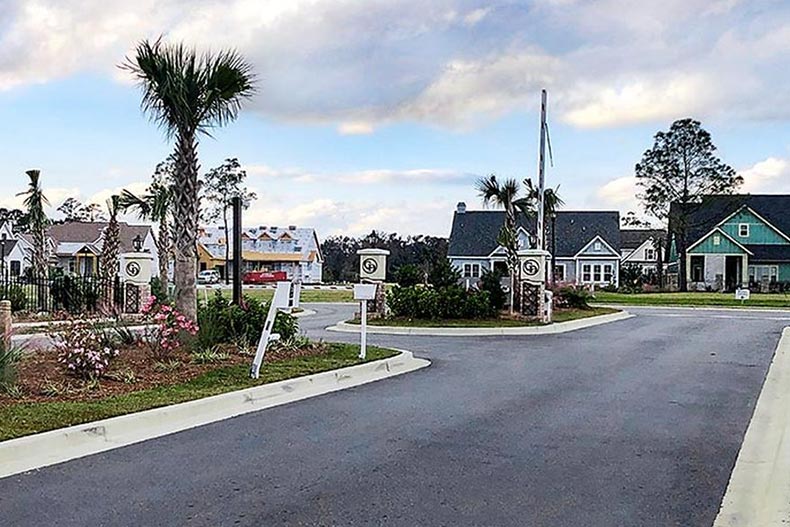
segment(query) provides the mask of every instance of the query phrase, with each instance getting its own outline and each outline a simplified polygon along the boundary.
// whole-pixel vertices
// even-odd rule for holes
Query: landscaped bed
[[[278,313],[272,330],[281,338],[269,344],[258,380],[249,379],[249,370],[269,307],[254,298],[246,297],[242,305],[233,305],[221,295],[215,295],[199,306],[197,324],[166,303],[153,298],[144,307],[141,322],[146,325],[142,331],[131,331],[116,319],[74,318],[51,332],[53,343],[49,348],[35,350],[0,344],[0,440],[6,439],[206,397],[258,385],[359,364],[396,355],[395,351],[369,348],[366,361],[358,360],[358,346],[313,342],[299,334],[297,318],[285,313]]]
[[[82,380],[64,373],[54,350],[27,355],[18,365],[18,381],[15,390],[0,394],[0,441],[54,429],[206,397],[237,390],[391,357],[399,352],[368,346],[366,360],[359,360],[359,346],[330,343],[310,343],[299,348],[277,347],[267,352],[259,380],[249,378],[250,356],[229,349],[225,355],[205,363],[195,362],[195,357],[185,352],[177,354],[166,362],[151,361],[147,348],[142,345],[123,350],[101,380]]]
[[[790,308],[790,294],[776,293],[754,293],[750,295],[750,299],[745,301],[736,300],[734,293],[688,292],[636,293],[620,293],[601,291],[595,291],[594,298],[594,303],[645,306],[657,305],[670,306],[696,306],[700,307],[711,306],[736,307]]]
[[[475,328],[516,327],[540,326],[545,324],[534,319],[512,318],[504,314],[498,318],[468,319],[412,319],[400,317],[377,318],[369,319],[368,324],[372,326],[407,327],[452,327]],[[594,307],[587,309],[559,309],[554,311],[553,322],[564,322],[620,312],[616,309],[604,307]],[[349,320],[349,323],[356,324],[360,323],[359,319]]]

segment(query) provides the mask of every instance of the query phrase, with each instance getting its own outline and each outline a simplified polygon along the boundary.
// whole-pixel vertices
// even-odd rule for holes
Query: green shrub
[[[408,287],[394,286],[388,293],[388,304],[394,316],[415,319],[450,319],[473,318],[488,318],[496,315],[496,310],[492,307],[488,291],[466,291],[463,287],[456,285],[440,288],[414,286]]]
[[[245,296],[243,306],[233,305],[218,291],[207,303],[201,305],[198,311],[198,322],[200,327],[197,338],[199,348],[205,350],[222,343],[247,344],[257,343],[260,338],[268,312],[268,306],[263,302],[255,298]],[[281,312],[277,316],[271,332],[279,333],[282,339],[288,339],[294,337],[298,332],[298,320],[290,314]]]
[[[593,295],[586,288],[569,285],[558,288],[554,293],[554,303],[556,307],[565,308],[590,309],[589,302]]]
[[[8,391],[15,385],[16,381],[17,364],[21,360],[23,349],[16,345],[12,344],[6,345],[4,339],[0,338],[0,389]]]
[[[461,273],[446,259],[441,259],[433,265],[429,274],[428,279],[429,284],[436,288],[442,288],[457,285],[461,279]]]
[[[490,303],[492,308],[496,311],[502,310],[506,304],[507,296],[501,285],[502,273],[495,271],[489,271],[487,270],[482,273],[480,285],[481,290],[488,293]]]
[[[424,272],[420,267],[414,264],[405,264],[398,268],[395,274],[397,284],[403,287],[408,287],[418,285],[424,283]]]
[[[12,312],[24,311],[27,308],[28,300],[27,294],[22,286],[9,284],[9,285],[0,286],[0,300],[10,300]]]
[[[158,276],[153,276],[150,281],[151,295],[157,298],[157,301],[167,303],[169,297],[168,292],[162,283]]]

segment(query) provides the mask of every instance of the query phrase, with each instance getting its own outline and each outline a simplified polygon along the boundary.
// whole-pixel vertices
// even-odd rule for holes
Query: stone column
[[[7,349],[10,344],[12,325],[12,321],[11,302],[8,300],[2,300],[0,303],[0,332],[1,332],[4,349]]]

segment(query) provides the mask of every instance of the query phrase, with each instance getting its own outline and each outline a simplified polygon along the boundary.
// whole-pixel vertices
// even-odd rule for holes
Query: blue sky
[[[481,207],[472,185],[477,177],[491,173],[520,179],[536,175],[539,90],[547,87],[555,166],[548,169],[548,185],[559,185],[568,208],[636,210],[633,167],[656,133],[678,118],[695,117],[711,132],[723,159],[744,174],[749,192],[790,192],[790,93],[787,89],[790,41],[790,6],[781,1],[669,0],[658,2],[557,0],[484,2],[468,0],[331,1],[195,0],[2,0],[0,6],[0,150],[4,162],[0,182],[0,206],[19,204],[14,194],[24,188],[24,169],[41,168],[46,191],[55,206],[69,196],[100,203],[119,188],[143,189],[156,163],[166,157],[171,148],[162,133],[139,112],[139,91],[116,67],[139,39],[164,35],[169,41],[184,41],[201,49],[235,47],[252,62],[259,77],[259,94],[248,104],[239,120],[200,143],[200,162],[206,170],[227,157],[238,157],[248,170],[249,184],[260,196],[248,213],[248,224],[316,226],[321,234],[362,234],[374,229],[411,234],[447,235],[455,202]]]

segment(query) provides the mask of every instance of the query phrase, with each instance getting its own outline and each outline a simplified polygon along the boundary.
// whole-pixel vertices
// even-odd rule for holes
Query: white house
[[[597,286],[618,285],[619,281],[620,246],[619,213],[615,211],[559,211],[555,218],[547,222],[546,246],[553,258],[553,276],[555,281]],[[465,279],[476,280],[487,270],[497,270],[507,275],[505,250],[496,241],[505,219],[505,212],[496,210],[468,211],[464,203],[459,203],[454,215],[447,256],[451,262],[462,274]],[[518,236],[521,249],[534,248],[535,219],[520,215],[518,223]]]
[[[260,226],[242,229],[242,272],[255,271],[284,271],[290,279],[299,275],[304,283],[322,283],[323,257],[315,228],[299,228],[295,226],[282,227],[274,226]],[[224,277],[226,248],[232,259],[232,232],[226,233],[223,227],[206,227],[199,230],[198,250],[200,270],[217,269]]]

